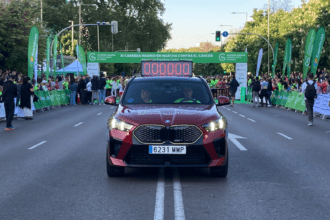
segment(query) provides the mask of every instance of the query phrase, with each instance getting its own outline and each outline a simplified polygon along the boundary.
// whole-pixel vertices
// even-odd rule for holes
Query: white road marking
[[[231,111],[231,109],[227,108],[227,110]]]
[[[278,134],[290,140],[293,139],[281,133],[277,132]]]
[[[98,114],[96,115],[101,115],[102,113],[102,112]]]
[[[253,122],[257,122],[255,120],[248,118],[247,119]]]
[[[234,111],[233,111],[232,112],[236,114],[238,113]]]
[[[48,141],[44,141],[40,142],[40,143],[33,146],[27,149],[29,149],[30,150],[35,148],[47,142]]]
[[[222,108],[227,108],[223,106],[222,106]]]
[[[183,202],[182,191],[179,174],[177,167],[176,169],[175,167],[174,172],[173,184],[174,200],[174,208],[175,220],[185,220],[185,215]]]
[[[244,115],[240,114],[238,114],[240,115],[238,116],[245,117]]]
[[[247,151],[247,149],[240,143],[235,139],[245,139],[247,138],[243,137],[233,134],[229,133],[229,134],[228,138],[232,141],[231,142],[235,144],[237,148],[238,148],[242,151]]]
[[[165,181],[164,168],[160,168],[159,171],[159,175],[157,184],[156,195],[155,207],[154,216],[154,220],[163,220],[164,218],[164,208],[165,190]]]
[[[76,127],[80,125],[84,123],[82,122],[79,123],[74,126]]]

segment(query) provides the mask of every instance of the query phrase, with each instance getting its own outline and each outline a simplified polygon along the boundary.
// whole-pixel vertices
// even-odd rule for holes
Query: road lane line
[[[30,150],[35,148],[47,142],[48,141],[44,141],[40,142],[40,143],[33,146],[27,149],[29,149]]]
[[[235,139],[246,139],[245,137],[241,137],[241,136],[230,133],[229,134],[228,138],[230,139],[232,143],[236,145],[236,147],[240,149],[242,151],[247,151],[247,149],[237,140]]]
[[[222,108],[227,108],[223,106],[222,106]]]
[[[278,134],[290,140],[293,139],[281,133],[277,132]]]
[[[76,127],[80,125],[84,123],[82,122],[79,123],[74,126]]]
[[[101,115],[102,113],[103,112],[99,113],[96,115]]]
[[[255,120],[248,118],[247,119],[253,122],[257,122]]]
[[[175,220],[185,220],[184,206],[183,203],[182,191],[179,174],[177,167],[176,169],[175,167],[174,172],[173,184],[174,200],[174,208]]]
[[[287,135],[282,134],[284,133],[277,132],[278,134],[286,138],[291,140],[292,138],[287,136]]]
[[[245,117],[244,115],[240,114],[238,114],[240,115],[238,116]]]
[[[164,218],[164,208],[165,190],[165,181],[164,168],[160,168],[159,171],[159,175],[157,185],[156,194],[155,207],[154,216],[154,220],[163,220]]]
[[[238,113],[234,111],[233,111],[232,112],[236,114]]]

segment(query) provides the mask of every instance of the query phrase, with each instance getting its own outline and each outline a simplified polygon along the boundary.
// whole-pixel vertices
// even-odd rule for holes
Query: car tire
[[[229,157],[227,154],[227,159],[225,164],[224,166],[216,167],[212,167],[210,168],[210,172],[211,176],[218,177],[223,177],[223,178],[227,176],[228,172],[228,165]]]
[[[106,157],[106,161],[107,175],[110,177],[115,177],[122,176],[124,175],[125,167],[121,167],[111,166],[109,162],[108,152],[107,151]]]

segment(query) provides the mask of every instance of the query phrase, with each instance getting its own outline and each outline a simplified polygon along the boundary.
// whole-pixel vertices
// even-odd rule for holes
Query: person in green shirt
[[[144,103],[152,103],[152,100],[150,98],[151,92],[147,89],[142,89],[141,92],[141,97]]]
[[[174,101],[174,103],[201,103],[200,101],[193,98],[192,99],[193,91],[190,87],[184,87],[183,94],[184,94],[184,98],[181,98]]]
[[[215,85],[213,86],[216,86],[217,85],[219,81],[219,77],[218,76],[215,80]]]
[[[68,89],[69,84],[68,79],[67,77],[63,83],[63,87],[64,89]]]
[[[252,81],[251,77],[248,81],[248,85],[249,87]]]
[[[212,78],[210,85],[212,87],[214,87],[216,85],[216,81],[213,79]]]
[[[106,79],[106,87],[105,85],[106,93],[106,97],[110,96],[111,91],[111,87],[112,87],[110,84],[110,79],[108,76]]]

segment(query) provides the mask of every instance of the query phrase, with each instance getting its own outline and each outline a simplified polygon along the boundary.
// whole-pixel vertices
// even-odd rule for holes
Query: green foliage
[[[326,0],[310,0],[309,2],[288,12],[280,10],[270,14],[270,43],[274,48],[277,41],[279,45],[278,59],[276,69],[276,73],[280,73],[283,65],[284,54],[286,39],[289,38],[292,40],[292,60],[291,71],[302,72],[302,64],[304,56],[304,48],[307,35],[310,28],[316,28],[323,26],[329,34],[329,29],[328,22],[330,18],[329,12],[330,8],[329,2]],[[252,74],[255,74],[259,49],[263,47],[264,53],[260,72],[264,73],[267,72],[268,66],[268,46],[267,42],[257,36],[249,35],[237,35],[229,40],[225,46],[225,52],[244,52],[247,45],[248,51],[248,71],[252,72]],[[255,10],[252,16],[253,21],[248,22],[240,32],[241,33],[253,33],[261,35],[267,39],[268,33],[268,15],[262,10]],[[326,38],[319,63],[319,68],[329,68],[330,46],[329,38]],[[234,65],[225,64],[221,64],[226,71],[232,71]],[[273,61],[273,56],[270,48],[270,71]]]
[[[164,13],[165,9],[162,1],[152,0],[147,0],[143,2],[140,0],[123,0],[119,1],[91,0],[85,0],[81,7],[83,24],[96,24],[96,22],[104,22],[118,21],[119,33],[114,35],[114,51],[123,50],[128,46],[128,50],[135,50],[140,47],[142,52],[155,52],[163,49],[170,38],[170,34],[171,24],[165,23],[159,18],[159,14]],[[73,20],[75,25],[79,23],[79,13],[77,4],[78,0],[74,0],[67,3],[65,0],[44,0],[45,4],[44,12],[44,21],[49,29],[53,29],[57,32],[70,25],[69,20]],[[82,41],[82,45],[85,51],[98,51],[97,26],[87,26],[83,34]],[[105,26],[99,25],[100,51],[112,51],[112,35],[110,26]],[[68,51],[71,44],[71,39],[65,33],[60,36],[69,42],[61,41],[65,46],[65,54],[69,55]],[[75,40],[79,38],[78,31],[78,27],[75,27]],[[94,4],[98,6],[89,5],[86,4]]]
[[[27,56],[28,50],[28,43],[30,30],[32,26],[36,26],[39,30],[39,49],[38,60],[40,61],[45,58],[45,53],[40,51],[45,51],[46,47],[46,42],[45,33],[40,26],[39,17],[40,19],[40,6],[33,1],[23,0],[25,1],[12,0],[9,5],[5,5],[0,3],[1,12],[0,13],[0,69],[15,69],[27,75],[27,66],[28,60]]]

